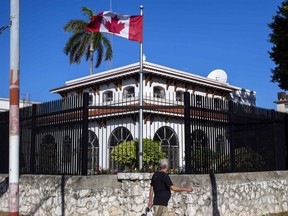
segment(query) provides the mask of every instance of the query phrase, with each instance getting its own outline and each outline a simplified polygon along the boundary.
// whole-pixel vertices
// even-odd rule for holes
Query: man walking
[[[160,161],[160,171],[154,173],[151,180],[149,196],[149,203],[147,207],[152,208],[153,205],[154,215],[155,216],[167,216],[168,214],[167,208],[168,202],[171,196],[171,190],[176,191],[183,191],[192,192],[193,190],[192,188],[188,187],[189,188],[184,188],[173,185],[173,184],[170,178],[167,173],[169,169],[168,161],[167,159],[163,159],[161,160]],[[153,197],[153,193],[154,195],[154,200]]]

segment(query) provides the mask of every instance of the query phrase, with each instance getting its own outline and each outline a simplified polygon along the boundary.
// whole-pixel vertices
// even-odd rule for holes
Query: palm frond
[[[89,35],[82,32],[83,33],[78,33],[73,35],[68,41],[64,49],[64,52],[67,56],[69,53],[70,60],[70,64],[75,63],[79,64],[81,63],[81,59],[83,55],[86,51],[87,47],[87,42],[89,39]]]
[[[63,28],[65,32],[71,32],[75,33],[78,32],[85,31],[85,28],[88,23],[83,20],[71,20],[66,24],[65,24],[64,28]]]
[[[76,63],[79,64],[81,63],[81,59],[84,54],[86,54],[87,50],[89,50],[88,43],[89,45],[90,35],[86,34],[85,33],[81,39],[80,46],[79,44],[77,52],[78,54],[77,59],[74,59],[78,62]]]
[[[95,52],[96,50],[97,55],[97,59],[95,67],[98,68],[100,65],[102,61],[103,57],[103,46],[101,42],[102,35],[100,34],[102,33],[98,33],[97,35],[96,33],[94,38],[93,36],[93,43]]]
[[[78,42],[81,41],[82,35],[85,33],[83,32],[80,32],[73,34],[69,39],[66,44],[64,50],[64,52],[67,56],[69,53]]]
[[[85,26],[89,23],[83,20],[75,19],[69,21],[64,27],[64,32],[72,32],[72,36],[68,40],[64,48],[64,53],[69,56],[70,64],[75,63],[80,65],[83,55],[86,55],[86,61],[90,59],[90,47],[92,41],[93,43],[93,49],[97,54],[97,58],[95,66],[97,68],[99,67],[103,59],[105,53],[105,61],[111,60],[113,55],[112,48],[110,41],[100,33],[92,33],[85,30]],[[90,21],[93,15],[92,10],[84,6],[83,6],[81,11],[88,16]]]
[[[113,53],[112,46],[109,39],[108,39],[104,36],[102,34],[102,41],[106,49],[105,60],[105,61],[110,60],[112,60],[113,56]]]
[[[77,62],[75,59],[77,59],[77,55],[78,55],[76,51],[77,50],[80,43],[78,40],[77,44],[76,42],[73,47],[71,47],[69,54],[69,63],[71,64]]]
[[[88,16],[89,18],[90,21],[93,16],[94,15],[92,10],[86,7],[87,6],[82,6],[82,10],[80,10],[84,13],[83,14]]]

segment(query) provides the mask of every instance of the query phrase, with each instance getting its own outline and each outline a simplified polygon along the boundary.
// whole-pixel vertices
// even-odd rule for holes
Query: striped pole
[[[19,139],[19,76],[20,72],[19,67],[19,61],[20,35],[19,31],[20,11],[20,0],[10,0],[10,23],[11,27],[10,32],[10,101],[9,124],[9,216],[19,216]]]

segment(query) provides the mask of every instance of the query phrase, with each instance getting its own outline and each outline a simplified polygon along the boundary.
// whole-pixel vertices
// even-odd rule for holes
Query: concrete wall
[[[148,202],[149,185],[152,174],[146,173],[121,173],[117,175],[105,175],[81,177],[77,176],[40,176],[22,175],[20,181],[20,212],[25,215],[91,215],[95,216],[99,215],[104,216],[108,215],[139,216],[143,213]],[[202,175],[171,175],[171,178],[175,185],[190,186],[194,187],[194,192],[190,193],[185,192],[179,193],[173,192],[169,205],[170,215],[190,215],[217,215],[217,213],[224,216],[243,215],[264,215],[270,213],[275,213],[284,211],[288,211],[287,196],[288,198],[288,172],[279,172],[240,173],[230,174]],[[0,175],[0,211],[8,211],[8,177],[4,175]]]

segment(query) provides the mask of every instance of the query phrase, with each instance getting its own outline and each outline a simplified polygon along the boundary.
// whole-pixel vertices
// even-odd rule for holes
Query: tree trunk
[[[90,75],[94,74],[93,73],[93,57],[94,51],[93,44],[94,46],[93,41],[93,37],[91,40],[89,52],[91,53],[89,53],[90,61]]]

